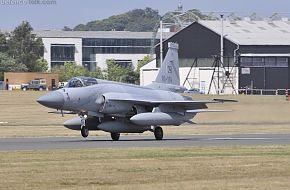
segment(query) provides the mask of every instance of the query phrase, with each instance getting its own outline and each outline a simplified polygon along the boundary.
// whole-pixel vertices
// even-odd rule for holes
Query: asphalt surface
[[[19,150],[36,150],[59,149],[74,149],[97,148],[122,148],[145,147],[175,147],[198,146],[216,146],[239,145],[273,145],[290,144],[290,134],[248,134],[244,135],[188,135],[178,136],[180,135],[165,136],[163,141],[156,141],[153,136],[137,136],[139,135],[131,136],[125,135],[120,137],[120,141],[112,141],[109,136],[101,136],[89,137],[85,139],[81,137],[57,137],[35,138],[4,138],[0,139],[0,151]]]

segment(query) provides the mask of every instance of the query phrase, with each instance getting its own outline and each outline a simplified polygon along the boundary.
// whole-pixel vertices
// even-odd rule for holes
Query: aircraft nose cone
[[[37,102],[44,106],[51,108],[58,109],[62,108],[62,107],[64,104],[64,97],[62,93],[55,91],[44,95],[37,99]]]

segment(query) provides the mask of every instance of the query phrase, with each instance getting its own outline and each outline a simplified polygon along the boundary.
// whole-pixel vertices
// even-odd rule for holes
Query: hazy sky
[[[132,9],[150,7],[156,10],[158,10],[161,15],[169,11],[176,10],[179,0],[0,0],[0,30],[12,30],[24,20],[29,21],[35,30],[50,29],[61,29],[66,25],[70,27],[73,27],[78,24],[94,20],[106,18],[112,15],[122,13]],[[243,16],[255,12],[261,15],[271,15],[276,12],[285,14],[286,16],[290,17],[290,0],[181,0],[184,10],[194,9],[198,9],[204,12],[233,12]],[[40,2],[56,1],[54,5],[40,4]]]

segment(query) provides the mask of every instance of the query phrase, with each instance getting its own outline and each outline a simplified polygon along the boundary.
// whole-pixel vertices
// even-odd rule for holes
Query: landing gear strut
[[[81,129],[81,134],[84,138],[88,137],[89,133],[89,129],[87,127],[83,126]]]
[[[111,137],[113,141],[118,141],[120,137],[120,134],[118,133],[111,133]]]
[[[88,137],[89,134],[89,130],[87,126],[86,128],[86,121],[87,115],[80,115],[82,125],[81,123],[81,134],[84,138]]]
[[[163,138],[163,129],[160,127],[155,127],[154,131],[154,135],[156,140],[162,140]]]

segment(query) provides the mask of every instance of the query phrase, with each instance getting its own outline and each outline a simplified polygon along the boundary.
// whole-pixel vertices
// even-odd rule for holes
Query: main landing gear
[[[154,131],[154,135],[156,140],[162,140],[163,138],[163,129],[162,128],[158,126],[159,127],[155,127]]]
[[[113,141],[118,141],[120,137],[120,133],[111,133],[111,137]]]

